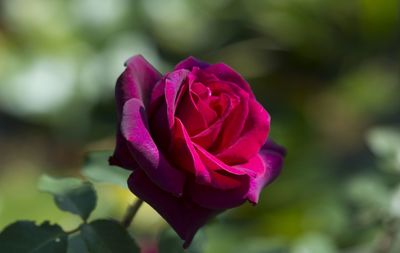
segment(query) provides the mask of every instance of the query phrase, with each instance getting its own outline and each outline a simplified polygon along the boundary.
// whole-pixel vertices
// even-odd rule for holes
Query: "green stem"
[[[124,216],[121,222],[122,225],[126,228],[128,228],[132,222],[133,219],[141,206],[143,202],[141,199],[137,199],[135,202],[128,207]]]
[[[82,225],[81,225],[76,228],[70,231],[66,231],[65,233],[69,235],[75,233],[79,231]]]

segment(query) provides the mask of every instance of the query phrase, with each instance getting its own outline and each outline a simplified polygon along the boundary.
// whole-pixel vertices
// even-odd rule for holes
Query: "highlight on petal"
[[[124,104],[121,126],[122,134],[127,141],[128,148],[134,159],[154,183],[164,190],[174,194],[178,196],[182,194],[185,179],[183,173],[171,166],[153,140],[149,132],[147,118],[142,102],[139,99],[133,98],[128,101]]]
[[[117,106],[117,110],[119,117],[122,112],[123,106],[125,102],[132,98],[136,98],[142,101],[145,106],[147,106],[149,101],[152,90],[156,83],[161,79],[161,75],[144,57],[140,55],[136,55],[131,58],[125,63],[126,67],[125,71],[121,75],[118,79],[116,86],[115,93]]]
[[[165,99],[166,107],[167,111],[166,112],[169,124],[169,126],[171,129],[174,123],[174,117],[177,106],[179,102],[179,93],[183,84],[186,79],[189,72],[186,70],[178,70],[180,71],[175,71],[167,76],[166,80],[165,81]]]
[[[134,194],[154,208],[171,226],[184,241],[185,241],[183,247],[187,248],[190,244],[198,229],[205,225],[207,221],[219,213],[221,211],[204,208],[194,203],[188,198],[183,197],[177,198],[170,194],[162,190],[155,185],[142,170],[134,170],[128,181],[128,187]]]

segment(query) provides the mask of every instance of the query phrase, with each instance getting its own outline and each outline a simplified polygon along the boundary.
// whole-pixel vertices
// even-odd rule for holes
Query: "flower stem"
[[[122,225],[126,228],[128,228],[132,222],[133,219],[141,206],[143,202],[144,201],[138,198],[135,202],[128,207],[124,216],[121,222]]]
[[[79,231],[80,231],[82,224],[81,225],[74,229],[69,231],[64,232],[68,235],[75,233]]]

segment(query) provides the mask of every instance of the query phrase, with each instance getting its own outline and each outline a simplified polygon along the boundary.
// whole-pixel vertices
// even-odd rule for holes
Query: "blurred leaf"
[[[381,180],[380,178],[371,176],[360,176],[355,178],[351,181],[348,186],[348,196],[352,202],[360,208],[361,208],[363,213],[369,213],[368,216],[372,215],[371,219],[376,216],[380,216],[387,213],[389,209],[390,197],[390,193],[385,184]]]
[[[308,234],[310,235],[306,235],[301,238],[295,243],[291,252],[294,253],[305,253],[303,252],[312,253],[333,253],[337,252],[335,246],[330,238],[325,236],[321,234]]]
[[[390,209],[391,215],[395,217],[400,218],[400,185],[398,185],[392,193],[390,204]]]
[[[373,153],[378,156],[383,160],[382,168],[387,169],[393,171],[400,172],[400,133],[399,129],[397,129],[386,127],[382,127],[378,128],[375,128],[369,131],[367,135],[367,142]]]
[[[110,220],[96,220],[88,224],[84,224],[81,229],[82,235],[87,246],[90,252],[103,253],[117,252],[120,253],[130,253],[141,252],[134,240],[127,231],[121,224],[116,221]]]
[[[55,253],[53,252],[61,253],[65,253],[67,249],[67,235],[60,226],[48,224],[50,222],[45,222],[38,226],[34,222],[28,221],[18,221],[6,227],[0,235],[0,252],[9,253]]]
[[[380,127],[382,128],[376,128],[369,131],[367,137],[367,141],[369,146],[374,153],[379,156],[391,156],[396,154],[400,152],[400,131],[397,129]]]
[[[127,170],[114,166],[108,166],[108,159],[111,155],[111,152],[107,151],[100,151],[98,152],[93,152],[88,155],[84,166],[82,170],[82,174],[90,180],[95,182],[108,183],[116,184],[125,188],[127,187],[127,180],[131,172]]]
[[[70,236],[68,240],[68,248],[67,253],[89,253],[89,252],[86,247],[85,243],[80,233],[79,234],[75,234]]]
[[[87,220],[90,214],[94,209],[96,205],[97,199],[96,193],[91,183],[87,182],[83,182],[82,180],[75,178],[68,178],[58,179],[43,175],[39,180],[39,184],[38,186],[40,190],[53,194],[56,205],[62,210],[70,212],[79,215],[83,220]]]
[[[183,242],[181,238],[177,235],[175,231],[168,227],[168,228],[162,231],[160,235],[159,242],[159,253],[179,253],[183,252],[194,253],[201,253],[204,251],[205,235],[203,231],[204,230],[199,230],[196,235],[190,246],[187,250],[184,250],[182,246]]]
[[[271,239],[257,238],[259,239],[254,238],[253,239],[237,245],[237,250],[234,251],[238,253],[244,252],[249,253],[287,253],[288,251],[287,244],[280,240]]]

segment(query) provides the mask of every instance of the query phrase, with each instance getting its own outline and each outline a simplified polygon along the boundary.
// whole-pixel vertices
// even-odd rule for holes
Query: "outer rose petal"
[[[209,66],[209,64],[205,62],[199,60],[192,56],[191,56],[183,60],[176,65],[174,70],[184,69],[191,70],[192,70],[193,67],[205,68]]]
[[[189,184],[190,191],[192,200],[199,205],[206,208],[218,210],[223,210],[231,208],[236,207],[242,204],[246,201],[247,195],[250,185],[250,179],[248,175],[242,176],[235,176],[231,175],[227,178],[234,178],[238,181],[242,181],[238,187],[231,189],[227,190],[223,190],[216,188],[204,185],[196,184]]]
[[[187,249],[198,229],[202,227],[207,221],[218,213],[218,211],[205,208],[197,205],[185,198],[177,198],[157,187],[146,175],[142,170],[134,170],[128,181],[128,185],[131,191],[141,199],[148,203],[151,206],[164,218],[185,242],[183,246]]]
[[[148,127],[147,119],[143,104],[140,100],[133,98],[126,102],[123,109],[121,127],[121,131],[124,137],[127,141],[127,145],[130,152],[135,160],[152,181],[162,189],[178,196],[182,194],[184,182],[184,175],[169,164],[154,142],[149,132]]]
[[[126,67],[125,71],[122,73],[117,82],[115,91],[118,123],[116,143],[116,147],[113,155],[109,160],[109,164],[120,166],[127,169],[132,169],[138,167],[128,150],[126,142],[123,137],[120,128],[122,113],[125,102],[132,98],[136,98],[141,99],[145,105],[149,99],[151,91],[154,86],[161,77],[160,73],[140,55],[137,55],[132,57],[125,63]]]
[[[109,159],[109,164],[112,165],[119,166],[126,169],[132,170],[139,167],[139,166],[133,158],[128,148],[127,143],[127,142],[124,137],[123,137],[120,129],[118,129],[117,132],[116,141],[116,145],[113,156],[112,155]]]
[[[258,202],[259,196],[261,192],[264,187],[272,182],[279,174],[283,165],[284,157],[286,153],[285,149],[281,147],[269,140],[266,143],[260,151],[259,155],[257,157],[261,160],[264,165],[265,169],[265,173],[252,180],[248,196],[249,201],[255,204]]]
[[[119,116],[122,112],[124,103],[132,98],[137,98],[142,101],[145,106],[147,106],[150,96],[152,90],[154,86],[161,77],[160,73],[149,63],[140,55],[136,55],[131,58],[125,63],[126,69],[119,78],[116,85],[115,93],[117,105],[117,111]]]

